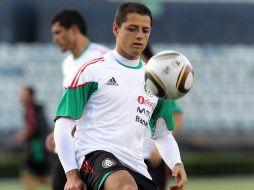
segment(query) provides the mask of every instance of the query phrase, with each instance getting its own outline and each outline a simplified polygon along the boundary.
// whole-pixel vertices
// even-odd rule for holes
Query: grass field
[[[240,176],[236,177],[226,177],[206,178],[190,178],[186,187],[185,190],[254,190],[254,176]],[[170,184],[174,183],[170,181]]]
[[[254,176],[240,176],[236,177],[227,177],[207,178],[190,178],[185,190],[240,190],[254,190]],[[0,180],[0,190],[24,190],[24,189],[17,179],[14,179],[10,180]],[[37,190],[50,190],[50,188],[48,187],[42,186]]]

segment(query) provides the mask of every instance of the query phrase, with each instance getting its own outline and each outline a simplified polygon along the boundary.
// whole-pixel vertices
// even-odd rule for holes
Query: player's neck
[[[83,55],[82,54],[87,48],[89,44],[90,43],[88,38],[83,36],[78,38],[76,39],[78,40],[76,40],[72,50],[71,51],[75,59],[81,56],[79,55]]]
[[[115,47],[116,52],[124,58],[130,60],[137,60],[141,57],[138,55],[132,55],[128,53],[118,46]]]
[[[139,65],[140,61],[140,60],[139,58],[135,60],[131,60],[126,58],[120,54],[119,53],[115,48],[112,52],[112,54],[116,61],[123,65],[131,66],[135,66],[134,67],[138,65]]]

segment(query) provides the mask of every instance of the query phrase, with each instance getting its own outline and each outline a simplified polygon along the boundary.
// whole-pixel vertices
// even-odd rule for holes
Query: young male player
[[[65,170],[67,178],[67,182],[65,186],[65,190],[82,190],[84,180],[90,190],[95,190],[99,189],[108,190],[157,190],[158,188],[152,181],[143,158],[143,146],[146,129],[150,127],[152,136],[160,153],[167,164],[172,170],[173,174],[177,179],[175,184],[171,186],[171,189],[182,189],[187,180],[186,174],[181,160],[178,147],[170,131],[173,130],[173,122],[170,102],[160,100],[144,90],[144,66],[140,56],[147,44],[152,26],[152,16],[150,10],[143,4],[132,2],[122,4],[118,9],[113,25],[113,32],[116,38],[116,44],[115,49],[107,53],[101,58],[94,59],[86,63],[81,67],[67,87],[57,110],[54,134],[58,155]],[[74,144],[71,132],[76,125],[75,140]]]

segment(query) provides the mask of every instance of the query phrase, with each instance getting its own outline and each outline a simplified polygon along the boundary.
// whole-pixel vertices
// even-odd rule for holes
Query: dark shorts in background
[[[49,160],[48,153],[44,145],[44,140],[40,138],[32,138],[28,143],[28,147],[26,151],[25,159],[21,167],[21,170],[27,170],[30,174],[41,176],[49,174]]]
[[[103,184],[107,177],[112,173],[119,170],[126,170],[132,175],[136,182],[138,186],[139,190],[158,190],[158,188],[151,180],[140,174],[130,169],[125,166],[111,153],[105,151],[99,150],[97,151],[92,152],[85,156],[85,159],[80,170],[82,178],[84,179],[87,184],[89,190],[103,190]]]
[[[55,155],[54,163],[52,171],[52,182],[51,187],[52,185],[52,190],[64,190],[64,185],[65,187],[66,181],[67,181],[65,172],[63,168],[59,159],[58,155]]]
[[[164,190],[166,188],[167,182],[169,178],[170,170],[167,166],[163,160],[161,160],[161,163],[157,166],[153,166],[148,162],[150,161],[146,159],[145,162],[147,166],[149,174],[150,174],[155,184],[159,186],[161,190]]]

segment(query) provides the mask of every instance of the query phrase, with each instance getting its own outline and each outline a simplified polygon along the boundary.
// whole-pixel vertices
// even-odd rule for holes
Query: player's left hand
[[[183,190],[184,187],[187,182],[187,177],[184,167],[182,163],[177,163],[179,164],[176,164],[172,170],[172,175],[175,179],[176,183],[170,186],[170,190]]]

